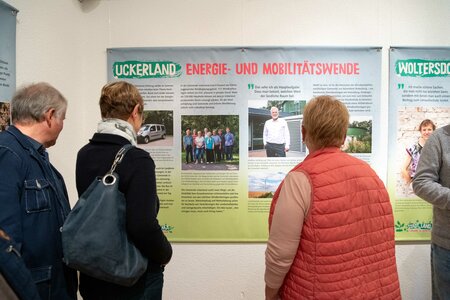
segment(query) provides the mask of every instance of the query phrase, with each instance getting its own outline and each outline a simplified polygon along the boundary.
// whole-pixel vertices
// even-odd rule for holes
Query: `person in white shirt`
[[[290,151],[289,150],[290,142],[290,136],[289,129],[287,123],[284,119],[279,119],[279,111],[277,107],[271,107],[271,113],[272,119],[270,119],[265,122],[263,133],[263,141],[266,152],[267,157],[286,157],[286,152]]]

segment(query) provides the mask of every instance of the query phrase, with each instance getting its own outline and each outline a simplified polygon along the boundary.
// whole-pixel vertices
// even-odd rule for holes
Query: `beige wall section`
[[[77,0],[5,0],[20,10],[17,20],[17,85],[39,81],[48,81],[62,91],[69,101],[69,109],[64,129],[56,145],[50,149],[51,159],[65,177],[73,203],[76,199],[74,168],[76,153],[92,134],[99,119],[98,99],[100,88],[106,81],[106,47],[222,46],[379,46],[383,46],[382,111],[381,130],[387,131],[388,87],[388,46],[450,46],[450,0],[339,0],[229,0],[225,1],[211,0],[85,0],[81,3]],[[263,299],[263,283],[265,244],[174,244],[174,258],[165,273],[164,299]],[[429,245],[412,243],[397,245],[397,256],[403,299],[430,299]],[[385,162],[376,163],[378,174],[386,174]],[[381,140],[382,152],[387,156],[387,140]]]

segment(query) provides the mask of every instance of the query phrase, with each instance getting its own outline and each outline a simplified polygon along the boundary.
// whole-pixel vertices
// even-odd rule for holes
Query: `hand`
[[[406,184],[407,184],[411,183],[412,179],[410,176],[408,171],[406,170],[402,170],[401,175]]]
[[[0,229],[0,238],[4,239],[8,241],[10,240],[10,238],[4,231]]]
[[[265,288],[265,299],[268,300],[277,300],[281,299],[278,293],[279,291],[279,289],[277,289],[271,288],[266,285]]]

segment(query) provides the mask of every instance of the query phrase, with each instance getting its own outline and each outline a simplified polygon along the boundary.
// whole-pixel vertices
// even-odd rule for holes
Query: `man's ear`
[[[51,127],[51,120],[54,116],[55,117],[56,112],[54,108],[51,108],[44,113],[44,119],[48,126],[49,127]]]

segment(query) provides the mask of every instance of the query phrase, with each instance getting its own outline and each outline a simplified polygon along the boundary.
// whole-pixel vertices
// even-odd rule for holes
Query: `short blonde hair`
[[[326,95],[316,97],[309,101],[305,107],[303,115],[303,122],[302,124],[307,133],[307,137],[312,144],[319,148],[323,148],[333,146],[339,147],[342,145],[345,138],[349,122],[349,114],[345,105],[340,101],[334,97]]]
[[[133,111],[134,107],[139,103],[139,113],[142,113],[144,105],[142,96],[140,94],[138,89],[133,85],[127,82],[123,81],[117,81],[105,85],[102,89],[100,98],[99,102],[101,113],[102,118],[116,118],[124,120],[127,120]]]

